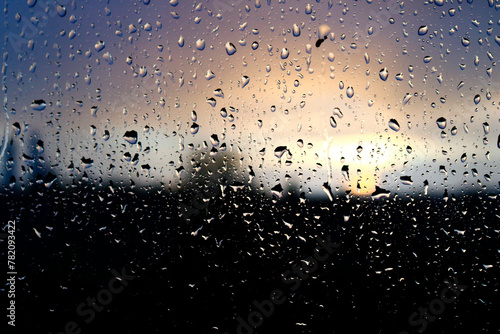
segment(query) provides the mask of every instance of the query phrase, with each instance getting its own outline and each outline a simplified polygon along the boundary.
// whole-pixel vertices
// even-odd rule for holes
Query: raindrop
[[[66,14],[66,10],[65,6],[61,5],[58,5],[57,8],[57,12],[60,17],[64,17]]]
[[[422,35],[420,36],[426,35],[428,31],[428,27],[424,25],[425,26],[420,26],[418,30],[418,35]]]
[[[138,135],[137,131],[133,130],[129,131],[126,131],[123,137],[124,137],[125,141],[126,141],[131,144],[135,144],[137,143]]]
[[[480,95],[478,93],[476,96],[475,94],[474,101],[474,102],[476,105],[480,103],[481,99]]]
[[[250,79],[248,76],[242,76],[241,83],[241,88],[243,88],[249,83]]]
[[[276,147],[274,151],[274,155],[278,158],[281,158],[287,150],[287,147],[285,146],[279,146],[277,147]]]
[[[387,198],[390,196],[390,191],[383,189],[377,186],[375,186],[376,190],[371,194],[372,199],[376,199]]]
[[[334,128],[338,127],[337,126],[337,123],[334,117],[332,116],[330,116],[330,125]]]
[[[197,133],[198,133],[200,127],[197,123],[193,123],[190,128],[191,135],[192,133],[193,135]]]
[[[278,198],[282,198],[283,194],[283,189],[281,185],[282,184],[278,184],[271,189],[272,194]]]
[[[436,120],[436,122],[437,124],[440,129],[445,129],[447,124],[447,120],[443,117],[441,117]]]
[[[293,24],[292,32],[294,37],[296,37],[300,36],[301,30],[300,32],[300,28],[298,24]]]
[[[281,59],[287,59],[289,55],[289,50],[287,48],[283,48],[281,52]]]
[[[411,176],[401,176],[400,179],[402,184],[405,185],[411,185],[413,184],[413,180],[412,180]]]
[[[228,55],[234,55],[232,54],[236,53],[237,49],[236,48],[232,43],[228,42],[225,44],[225,48]]]
[[[398,131],[400,130],[400,126],[396,119],[390,119],[390,120],[388,124],[391,129],[397,132]]]
[[[92,159],[83,157],[81,159],[81,163],[82,167],[86,169],[87,168],[93,167],[92,166],[94,161]]]
[[[483,126],[484,133],[485,135],[489,134],[490,130],[490,128],[489,123],[485,122],[484,121]]]
[[[464,37],[463,37],[461,41],[462,45],[466,47],[469,46],[470,42],[470,40],[468,38]]]
[[[46,107],[46,102],[44,100],[38,99],[40,100],[34,100],[31,104],[31,108],[35,110],[40,111],[44,110]]]
[[[380,80],[381,78],[384,81],[386,81],[388,77],[389,74],[387,68],[384,68],[379,71]]]
[[[99,52],[103,49],[105,48],[105,43],[102,41],[98,41],[95,45],[95,49],[98,53]]]
[[[346,90],[346,93],[348,98],[352,98],[354,94],[354,90],[352,86],[348,86]]]
[[[349,166],[347,165],[343,165],[342,169],[341,167],[341,172],[343,176],[345,181],[349,181],[350,179],[349,170]]]
[[[340,118],[344,117],[343,116],[343,114],[341,110],[339,109],[341,108],[335,107],[333,111],[334,116],[336,116]]]
[[[205,48],[205,40],[203,39],[198,39],[195,44],[197,49],[201,51],[203,51]]]

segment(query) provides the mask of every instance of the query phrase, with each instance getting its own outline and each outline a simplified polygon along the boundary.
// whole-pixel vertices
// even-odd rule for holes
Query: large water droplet
[[[287,151],[287,147],[285,146],[279,146],[274,150],[274,154],[277,158],[281,158],[286,151]]]
[[[46,102],[44,100],[38,99],[40,100],[34,100],[31,104],[31,108],[35,110],[40,111],[44,110],[46,107]]]
[[[228,42],[225,44],[225,48],[228,55],[234,55],[232,54],[236,53],[237,49],[236,48],[232,43]]]
[[[327,35],[330,33],[331,29],[327,24],[323,24],[319,26],[318,31],[318,38],[321,39],[326,39]]]
[[[476,96],[475,94],[474,101],[474,102],[476,105],[480,103],[481,99],[480,95],[478,93]]]
[[[397,132],[398,131],[400,130],[400,126],[396,119],[390,119],[390,121],[388,123],[389,127],[393,130]]]
[[[443,117],[441,117],[436,120],[436,123],[440,129],[445,129],[447,125],[447,120]]]
[[[102,51],[101,50],[105,48],[105,42],[103,41],[98,41],[95,45],[95,50],[98,52]]]
[[[346,93],[348,98],[352,98],[354,94],[354,90],[352,86],[348,86],[346,90]]]
[[[422,35],[420,36],[427,34],[428,30],[428,27],[424,25],[425,26],[420,26],[418,30],[418,35]]]
[[[197,49],[201,51],[203,51],[205,48],[205,40],[203,39],[198,39],[195,44]]]
[[[243,88],[249,83],[250,79],[248,76],[243,76],[241,80],[241,88]]]
[[[197,123],[193,123],[190,128],[190,130],[191,134],[195,134],[198,133],[200,127]]]
[[[287,48],[283,48],[281,52],[281,59],[287,59],[289,55],[289,50]]]
[[[125,141],[126,141],[131,144],[135,144],[137,143],[138,135],[137,131],[133,130],[129,131],[126,131],[123,137],[124,137]]]
[[[384,68],[379,71],[379,75],[380,79],[383,79],[381,80],[386,81],[388,77],[389,73],[387,69],[388,68]]]

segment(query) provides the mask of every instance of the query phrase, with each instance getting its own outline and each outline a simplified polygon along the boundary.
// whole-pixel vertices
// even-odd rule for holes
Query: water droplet
[[[252,47],[253,50],[255,50],[259,47],[259,43],[255,41],[256,42],[253,42],[251,47]]]
[[[299,37],[301,33],[301,32],[300,28],[298,24],[293,24],[292,32],[294,37]]]
[[[216,105],[216,100],[212,97],[209,98],[208,99],[207,97],[206,102],[213,107],[217,106]]]
[[[281,158],[287,150],[287,147],[285,146],[279,146],[277,147],[276,147],[274,151],[274,155],[278,158]]]
[[[346,90],[346,93],[348,98],[352,98],[354,94],[354,90],[352,86],[348,86]]]
[[[232,54],[236,53],[237,49],[236,48],[232,43],[228,42],[225,44],[225,48],[228,55],[234,55]]]
[[[283,189],[281,185],[282,184],[278,184],[271,189],[272,194],[278,198],[282,198],[283,194]]]
[[[386,81],[388,77],[389,73],[387,69],[388,68],[384,68],[379,71],[379,75],[380,79],[383,79],[381,80]]]
[[[341,110],[339,109],[341,108],[335,107],[333,111],[334,116],[336,116],[340,118],[344,117],[343,116],[343,114]]]
[[[60,17],[64,17],[66,14],[66,10],[65,6],[61,5],[58,5],[57,8],[57,12]]]
[[[412,97],[412,94],[408,93],[406,93],[406,95],[404,97],[403,101],[403,105],[405,105],[409,102]]]
[[[223,107],[220,111],[220,115],[224,118],[226,118],[228,114],[226,108]]]
[[[198,133],[200,127],[197,123],[193,123],[190,128],[191,135],[192,133],[193,135],[197,133]]]
[[[372,199],[377,199],[386,198],[390,197],[390,191],[383,189],[377,186],[375,186],[376,190],[371,194]]]
[[[447,125],[447,120],[443,117],[441,117],[436,120],[436,122],[437,124],[440,129],[445,129]]]
[[[84,169],[86,169],[92,167],[94,161],[92,159],[83,157],[81,159],[81,164]]]
[[[101,50],[105,48],[105,42],[103,41],[98,41],[95,45],[95,50],[98,52],[102,51]]]
[[[133,130],[129,131],[126,131],[123,137],[124,137],[125,141],[126,141],[131,144],[135,144],[137,143],[138,135],[137,131]]]
[[[398,131],[400,130],[400,126],[396,119],[390,119],[390,121],[388,123],[389,127],[393,130],[397,132]]]
[[[483,126],[484,133],[485,135],[489,134],[490,130],[490,128],[489,123],[485,122],[484,121]]]
[[[46,107],[46,102],[44,100],[38,99],[40,100],[34,100],[31,104],[31,108],[35,110],[40,111],[44,110]]]
[[[476,105],[480,103],[481,99],[480,95],[478,93],[476,96],[475,94],[474,101],[474,102]]]
[[[470,40],[468,38],[464,37],[461,40],[462,45],[466,47],[470,45]]]
[[[349,181],[350,179],[349,170],[349,166],[347,165],[343,165],[342,169],[341,167],[341,172],[345,181]]]
[[[462,163],[465,163],[467,159],[467,154],[465,153],[463,153],[460,160],[461,160]]]
[[[289,55],[289,50],[287,48],[283,48],[281,52],[281,59],[287,59]]]
[[[243,88],[249,83],[250,79],[248,76],[242,76],[241,83],[241,88]]]
[[[411,185],[413,184],[413,180],[412,180],[411,176],[401,176],[400,179],[402,184],[405,185]]]
[[[203,39],[198,39],[195,44],[197,49],[201,51],[203,51],[205,48],[205,40]]]
[[[184,37],[181,35],[179,38],[178,43],[179,47],[183,47],[185,43]]]
[[[337,126],[337,123],[334,117],[332,116],[330,116],[330,125],[334,128],[338,127]]]
[[[326,39],[331,30],[330,26],[326,24],[323,24],[319,26],[318,31],[318,38],[321,39]]]
[[[425,26],[420,26],[418,30],[418,35],[422,35],[420,36],[426,35],[428,31],[428,27],[424,25]]]
[[[406,149],[408,154],[411,154],[412,152],[412,147],[411,146],[407,146]]]
[[[443,6],[444,4],[444,0],[435,0],[434,3],[438,6]]]
[[[432,60],[432,56],[425,56],[423,59],[424,63],[428,63]]]

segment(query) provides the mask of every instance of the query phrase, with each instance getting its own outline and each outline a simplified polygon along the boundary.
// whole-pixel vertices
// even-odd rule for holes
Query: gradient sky
[[[1,165],[12,155],[15,175],[26,180],[33,176],[22,172],[23,154],[43,156],[45,172],[51,171],[63,183],[81,179],[84,171],[94,182],[114,180],[128,185],[131,179],[141,186],[180,181],[175,170],[183,165],[187,172],[182,177],[189,177],[191,157],[196,150],[209,151],[212,147],[210,136],[216,134],[221,142],[244,158],[240,178],[248,181],[247,167],[251,165],[257,176],[252,186],[263,183],[267,191],[277,184],[298,186],[310,196],[326,197],[321,186],[327,181],[336,194],[351,188],[354,194],[359,180],[360,194],[372,194],[376,185],[389,190],[417,196],[424,194],[424,179],[429,181],[429,193],[442,195],[445,189],[454,194],[470,191],[498,194],[499,190],[499,116],[498,99],[500,84],[495,61],[500,55],[500,26],[498,7],[490,7],[487,1],[446,1],[437,5],[431,2],[357,1],[346,3],[327,1],[157,1],[9,1],[2,30],[7,42],[2,47],[7,114],[1,118],[1,129],[7,128],[8,143]],[[136,130],[142,146],[128,144],[123,138],[124,132]],[[315,46],[321,25],[327,25],[331,32],[319,48]],[[44,100],[48,104],[44,110],[35,110],[31,105],[34,100]],[[197,114],[198,133],[191,134],[192,110]],[[135,166],[123,158],[125,152],[140,156]],[[279,159],[274,154],[275,147],[285,146],[290,150]],[[224,47],[229,42],[236,46],[237,52],[229,56]],[[94,165],[85,169],[81,165],[82,157],[93,159]],[[38,138],[44,141],[44,153],[37,153],[35,147]],[[345,179],[341,171],[343,165],[349,165],[350,181]],[[388,126],[391,119],[397,120],[401,130],[395,131]],[[447,120],[445,129],[440,129],[436,122],[441,116]],[[386,81],[382,80],[379,73],[385,67],[389,73]],[[402,183],[401,176],[411,176],[413,185]],[[222,107],[235,119],[220,116]],[[300,36],[293,36],[294,24],[300,28]],[[145,164],[152,166],[149,175],[140,166]],[[418,35],[421,26],[427,26],[427,34]],[[101,51],[95,46],[100,40],[106,44]],[[16,134],[13,125],[21,124],[21,133]],[[353,87],[354,95],[348,98],[348,87]],[[242,88],[244,75],[251,81]],[[216,96],[215,89],[221,89],[224,97]],[[205,77],[210,70],[215,76],[209,80]],[[284,48],[289,51],[286,59],[281,55]],[[106,129],[110,135],[108,140],[102,139]],[[66,167],[73,162],[76,169],[71,171]],[[344,116],[333,115],[337,107]],[[206,101],[215,98],[215,108]],[[484,132],[485,123],[489,123],[489,133]],[[337,127],[330,125],[332,115]]]

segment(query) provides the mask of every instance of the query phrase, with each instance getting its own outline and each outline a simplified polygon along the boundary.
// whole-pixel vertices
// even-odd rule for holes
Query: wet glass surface
[[[500,79],[496,63],[500,53],[499,1],[293,1],[277,0],[131,1],[25,0],[4,2],[2,33],[2,109],[0,120],[0,206],[3,212],[0,250],[8,280],[4,287],[7,309],[2,326],[11,331],[58,333],[98,333],[106,331],[129,333],[484,333],[498,331],[500,213],[498,208],[500,143],[499,110]]]

